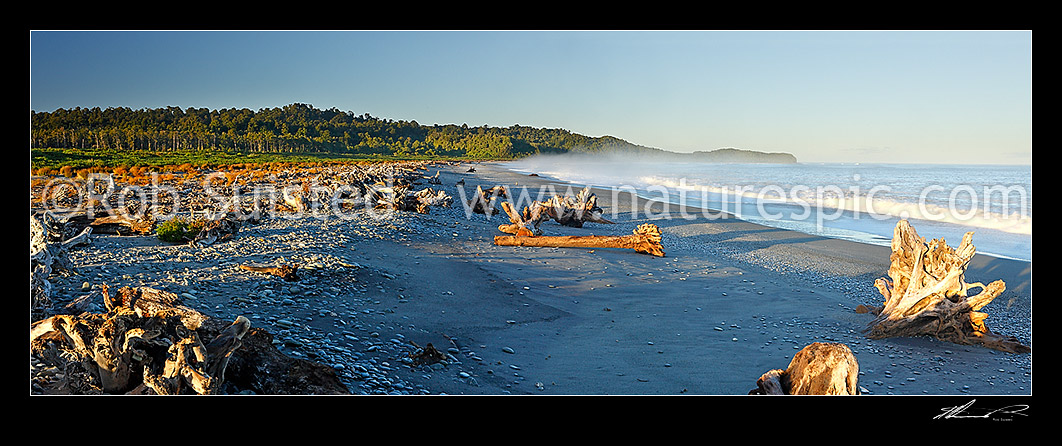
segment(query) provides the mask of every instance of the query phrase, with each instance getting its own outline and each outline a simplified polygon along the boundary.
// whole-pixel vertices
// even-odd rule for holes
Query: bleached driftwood
[[[49,226],[31,214],[29,222],[30,238],[30,306],[32,315],[42,315],[45,309],[51,306],[51,292],[52,288],[50,278],[54,257],[49,242]],[[36,320],[37,316],[32,318]]]
[[[410,211],[424,214],[429,213],[431,206],[438,206],[449,207],[453,199],[443,190],[437,191],[429,187],[416,192],[411,192],[407,186],[400,187],[386,187],[374,188],[369,192],[368,199],[373,205],[375,209],[383,209],[401,211]]]
[[[95,232],[106,234],[129,235],[135,234],[140,235],[147,235],[152,233],[155,229],[157,221],[153,218],[147,217],[135,219],[125,215],[109,215],[94,219],[89,225]]]
[[[61,245],[64,250],[72,247],[84,245],[92,243],[90,237],[94,229],[90,226],[84,228],[79,234],[67,240],[63,241]]]
[[[929,336],[958,344],[977,345],[1008,352],[1031,352],[1030,347],[1021,344],[1015,337],[999,335],[990,331],[984,322],[988,315],[977,311],[988,304],[1005,290],[1005,281],[997,280],[987,285],[965,282],[964,273],[975,252],[972,242],[973,231],[966,233],[957,249],[950,248],[943,239],[935,239],[927,244],[906,219],[896,224],[891,245],[891,263],[887,277],[875,280],[875,286],[885,299],[884,306],[870,309],[877,317],[869,324],[868,337],[873,339],[901,336]],[[968,297],[969,289],[980,288],[980,293]]]
[[[537,236],[543,233],[538,227],[541,222],[549,218],[545,212],[545,208],[538,202],[533,203],[531,207],[525,207],[523,213],[518,213],[513,209],[512,204],[507,201],[502,201],[501,206],[510,218],[510,224],[503,224],[498,226],[499,231],[518,236]]]
[[[429,187],[420,191],[413,193],[414,198],[423,206],[437,206],[448,207],[453,203],[453,198],[443,190],[439,190],[437,191]]]
[[[839,343],[820,343],[816,342],[805,347],[795,355],[786,370],[775,369],[764,373],[757,381],[757,387],[748,394],[767,395],[858,395],[858,363],[854,355],[846,345]]]
[[[216,218],[208,219],[200,230],[190,242],[194,246],[208,246],[220,241],[224,241],[229,239],[239,231],[241,224],[241,220],[230,214],[225,214]]]
[[[646,223],[638,226],[632,235],[622,236],[495,236],[494,243],[500,246],[566,247],[593,248],[617,248],[632,249],[637,252],[661,257],[665,256],[661,244],[661,236],[658,226]]]
[[[614,223],[602,217],[603,210],[597,204],[597,198],[588,185],[574,197],[557,195],[542,203],[547,214],[559,224],[574,227],[581,227],[586,222],[612,224]]]
[[[505,189],[500,186],[496,186],[489,189],[485,190],[481,186],[477,186],[475,194],[469,202],[468,206],[474,213],[492,216],[499,212],[494,206],[497,198],[505,197]]]
[[[73,271],[73,267],[67,258],[67,252],[74,247],[90,242],[89,236],[93,231],[91,227],[84,227],[79,234],[68,239],[63,239],[65,226],[64,222],[55,220],[48,212],[37,215],[31,214],[29,223],[30,237],[30,304],[32,320],[36,320],[43,316],[46,309],[51,306],[51,294],[52,288],[50,276],[56,272],[69,273]]]
[[[87,377],[79,386],[108,394],[214,394],[220,389],[228,360],[250,327],[249,320],[241,316],[206,346],[200,341],[198,332],[207,318],[194,310],[180,305],[179,297],[172,293],[143,287],[139,288],[123,287],[112,297],[103,286],[104,301],[109,310],[106,314],[58,315],[30,324],[30,346],[34,354],[60,363],[64,359],[70,375]]]

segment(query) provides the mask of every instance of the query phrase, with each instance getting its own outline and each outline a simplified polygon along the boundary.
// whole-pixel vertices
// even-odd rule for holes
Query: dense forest
[[[129,108],[79,108],[31,113],[31,149],[61,149],[87,151],[162,152],[205,152],[255,154],[293,154],[351,155],[408,158],[510,159],[541,153],[610,152],[675,154],[658,149],[635,145],[614,137],[588,137],[562,129],[535,128],[517,125],[502,127],[455,125],[422,125],[417,122],[376,118],[368,114],[356,115],[335,109],[319,110],[308,104],[295,103],[280,108],[215,110],[173,107],[133,110]],[[747,154],[769,155],[758,162],[795,162],[787,158],[758,152],[738,151]],[[714,151],[696,153],[718,154]]]

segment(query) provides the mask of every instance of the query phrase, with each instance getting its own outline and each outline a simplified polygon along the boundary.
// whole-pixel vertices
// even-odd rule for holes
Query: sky
[[[296,31],[98,31],[30,30],[30,110],[42,112],[83,107],[250,109],[275,108],[294,103],[417,123],[560,128],[588,136],[612,136],[640,145],[683,153],[727,147],[794,154],[800,162],[876,162],[1032,164],[1032,30],[830,31],[600,31]]]

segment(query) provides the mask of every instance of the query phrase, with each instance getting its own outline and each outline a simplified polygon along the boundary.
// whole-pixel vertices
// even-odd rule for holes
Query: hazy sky
[[[1032,31],[353,31],[30,31],[30,108],[36,112],[75,107],[184,108],[274,108],[297,102],[396,120],[416,120],[419,124],[520,125],[565,129],[589,136],[611,135],[637,144],[680,152],[728,147],[793,153],[801,162],[919,162],[1032,163]]]

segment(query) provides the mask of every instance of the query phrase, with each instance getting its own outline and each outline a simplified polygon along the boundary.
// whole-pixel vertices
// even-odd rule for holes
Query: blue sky
[[[34,31],[30,32],[30,109],[37,111],[82,107],[274,108],[297,102],[396,120],[415,120],[421,124],[520,125],[566,129],[589,136],[611,135],[641,145],[681,152],[727,147],[792,153],[803,162],[911,162],[1032,163],[1032,31],[215,31]]]

